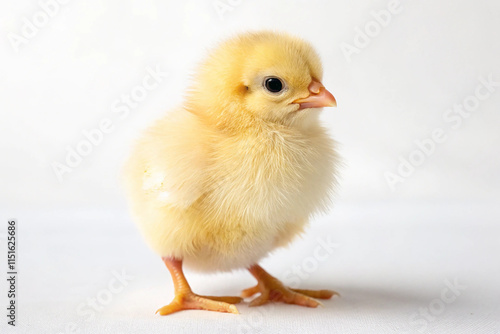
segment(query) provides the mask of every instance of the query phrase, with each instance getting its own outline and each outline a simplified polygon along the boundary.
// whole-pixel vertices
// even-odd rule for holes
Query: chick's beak
[[[336,100],[332,94],[324,87],[322,83],[314,79],[313,79],[308,87],[310,93],[309,97],[298,99],[292,102],[295,104],[299,104],[299,110],[307,108],[335,107],[337,106]]]

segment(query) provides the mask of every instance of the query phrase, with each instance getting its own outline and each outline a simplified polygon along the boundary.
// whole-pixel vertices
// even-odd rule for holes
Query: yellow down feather
[[[310,45],[303,40],[284,34],[265,31],[240,35],[226,41],[215,48],[199,68],[186,97],[184,105],[171,111],[142,134],[125,166],[125,182],[134,218],[147,242],[158,255],[182,258],[187,266],[206,271],[229,270],[251,266],[274,249],[285,245],[302,232],[310,216],[327,208],[335,185],[338,160],[333,142],[318,121],[319,109],[298,110],[292,101],[308,96],[308,86],[312,79],[322,80],[322,70],[319,57]],[[262,80],[270,75],[282,78],[287,86],[286,92],[278,95],[269,94],[262,88]]]

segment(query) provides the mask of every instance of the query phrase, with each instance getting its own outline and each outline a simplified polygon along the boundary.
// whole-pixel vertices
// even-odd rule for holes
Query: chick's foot
[[[316,307],[321,304],[321,303],[312,298],[325,299],[329,299],[333,296],[338,294],[337,292],[330,290],[315,290],[293,289],[286,287],[277,279],[266,272],[263,268],[258,265],[254,265],[249,268],[250,273],[258,280],[258,284],[256,286],[243,290],[240,296],[244,298],[250,297],[257,293],[261,295],[250,302],[249,306],[259,306],[271,301],[283,302],[289,304],[293,304],[310,307]]]
[[[195,294],[191,291],[186,293],[181,293],[176,295],[171,303],[157,310],[156,312],[163,316],[184,310],[204,310],[239,314],[237,308],[232,304],[240,302],[242,298],[236,297],[206,297]]]
[[[164,256],[163,260],[171,274],[173,280],[175,292],[175,296],[171,303],[157,310],[156,313],[163,315],[168,315],[183,310],[203,310],[214,311],[238,314],[237,308],[233,305],[242,301],[242,297],[228,297],[203,296],[193,293],[182,271],[182,261]]]

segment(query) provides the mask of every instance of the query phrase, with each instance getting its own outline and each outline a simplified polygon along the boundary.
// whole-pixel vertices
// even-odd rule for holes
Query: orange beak
[[[308,87],[310,94],[308,97],[300,99],[293,101],[294,104],[299,104],[299,110],[307,108],[335,107],[337,106],[336,100],[332,94],[324,87],[322,83],[314,79],[313,79]]]

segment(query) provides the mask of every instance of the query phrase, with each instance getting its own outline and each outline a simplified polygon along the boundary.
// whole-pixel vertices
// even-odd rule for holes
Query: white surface
[[[498,32],[500,28],[500,1],[442,0],[402,1],[403,10],[349,62],[341,51],[342,42],[353,43],[357,28],[362,29],[374,19],[371,12],[386,9],[390,0],[285,1],[281,0],[229,1],[236,5],[220,19],[212,1],[107,0],[70,1],[17,53],[7,39],[8,33],[20,33],[24,17],[30,18],[41,9],[37,0],[0,1],[0,234],[4,234],[6,219],[13,217],[20,221],[20,305],[18,333],[60,333],[73,321],[83,333],[145,332],[224,333],[251,327],[253,332],[310,333],[499,333],[500,216],[497,202],[500,197],[499,105],[500,91],[497,87],[457,129],[443,119],[449,109],[473,95],[483,76],[500,81]],[[322,118],[340,144],[340,152],[345,160],[338,205],[329,216],[317,220],[304,240],[269,257],[263,265],[283,280],[292,266],[313,256],[318,236],[330,235],[340,246],[301,286],[337,289],[343,296],[324,303],[326,307],[314,310],[282,305],[252,309],[240,305],[241,316],[186,311],[163,319],[152,314],[172,299],[172,288],[166,268],[144,245],[126,212],[117,174],[137,132],[180,102],[191,72],[213,43],[236,32],[264,28],[288,31],[313,42],[324,62],[324,83],[337,99],[339,108],[325,111]],[[104,118],[111,118],[115,127],[60,183],[50,165],[54,162],[64,163],[68,146],[73,148],[85,139],[82,132],[97,127]],[[400,157],[407,158],[417,148],[416,142],[427,138],[439,127],[448,136],[403,183],[391,190],[383,174],[396,171]],[[248,273],[238,272],[215,276],[187,275],[196,292],[231,295],[255,283]],[[170,74],[124,119],[111,110],[115,101],[139,86],[149,70],[157,66]],[[135,277],[91,322],[77,312],[78,306],[97,295],[113,280],[113,270],[123,269]],[[439,297],[447,279],[456,279],[469,287],[423,330],[411,316]],[[1,279],[0,299],[3,310],[6,280]],[[7,327],[2,315],[1,332]]]
[[[463,203],[413,203],[340,203],[330,215],[314,222],[306,236],[291,247],[275,253],[261,264],[281,280],[293,281],[290,271],[293,265],[300,265],[308,276],[300,280],[300,287],[336,289],[343,296],[324,302],[324,307],[315,309],[279,304],[249,309],[246,303],[238,305],[241,315],[218,314],[213,312],[185,311],[165,318],[153,314],[156,309],[170,302],[173,292],[170,276],[160,260],[147,249],[130,220],[123,212],[95,211],[71,211],[43,213],[17,213],[20,226],[20,268],[18,333],[65,333],[65,326],[72,323],[83,333],[234,333],[239,330],[246,333],[500,333],[500,277],[499,208],[492,205]],[[234,295],[255,282],[248,272],[240,271],[226,274],[208,275],[186,272],[187,277],[196,293],[218,295]],[[428,324],[424,331],[414,315],[440,297],[448,279],[466,286],[458,297]],[[113,278],[112,271],[123,271],[134,278],[99,311],[91,314],[78,312],[79,305],[99,296]],[[317,238],[326,240],[330,237],[337,246],[329,257],[314,260],[314,251],[319,245]],[[308,265],[318,263],[316,270]],[[81,311],[90,311],[86,305]]]

